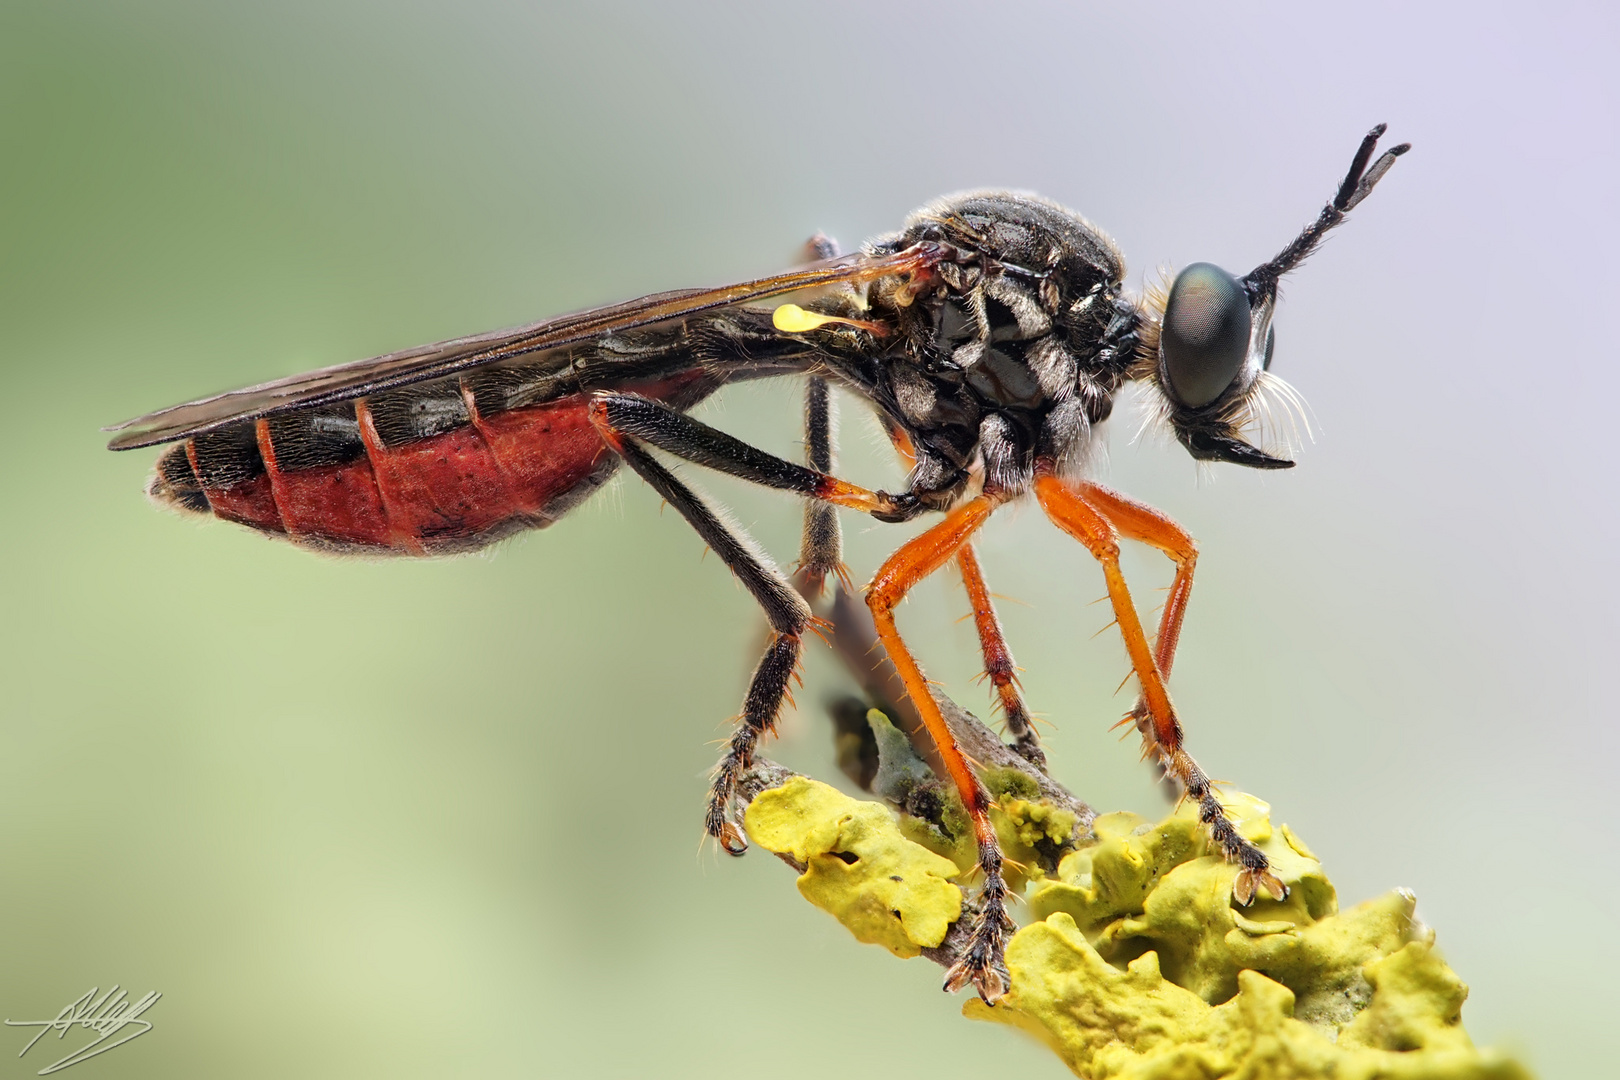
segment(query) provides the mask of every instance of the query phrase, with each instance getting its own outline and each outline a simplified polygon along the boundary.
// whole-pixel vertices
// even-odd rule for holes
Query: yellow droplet
[[[846,321],[836,317],[817,314],[809,311],[795,304],[787,303],[779,306],[773,310],[773,325],[777,330],[787,333],[804,333],[818,328],[829,323]]]

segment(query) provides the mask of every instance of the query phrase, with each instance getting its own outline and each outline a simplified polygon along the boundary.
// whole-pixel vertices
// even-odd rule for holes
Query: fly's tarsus
[[[1005,963],[1005,940],[1007,932],[1017,927],[1005,910],[1008,892],[1002,873],[1003,856],[992,834],[987,838],[981,836],[979,844],[979,867],[984,879],[977,898],[978,910],[967,942],[958,960],[947,970],[942,987],[948,994],[971,986],[987,1004],[995,1005],[1010,990],[1011,978]]]
[[[705,829],[729,855],[740,856],[746,853],[748,845],[732,814],[739,779],[752,766],[759,739],[772,731],[800,658],[802,647],[799,634],[778,634],[770,642],[752,677],[741,717],[714,772],[705,819]]]
[[[1248,906],[1256,896],[1257,887],[1262,888],[1275,900],[1288,898],[1289,888],[1271,871],[1268,858],[1251,842],[1242,836],[1228,816],[1205,773],[1185,751],[1179,748],[1167,751],[1161,747],[1158,754],[1167,772],[1176,778],[1186,792],[1198,805],[1199,820],[1203,823],[1211,840],[1226,860],[1241,866],[1233,886],[1233,895],[1240,905]]]

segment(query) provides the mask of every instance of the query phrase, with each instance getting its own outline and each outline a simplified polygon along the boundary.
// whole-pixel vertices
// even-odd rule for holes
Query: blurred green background
[[[1174,684],[1193,750],[1211,771],[1263,796],[1323,856],[1347,903],[1405,884],[1473,993],[1464,1016],[1477,1040],[1515,1048],[1546,1076],[1593,1076],[1619,1054],[1620,889],[1613,798],[1614,543],[1616,21],[1607,7],[1189,5],[684,5],[23,3],[0,1],[0,357],[7,391],[0,484],[0,1014],[46,1018],[93,985],[162,991],[150,1035],[73,1069],[74,1077],[818,1076],[987,1071],[1063,1075],[1056,1059],[1007,1031],[963,1022],[932,966],[861,947],[795,895],[789,872],[767,855],[724,860],[698,844],[704,779],[757,649],[758,616],[693,534],[640,483],[621,481],[559,526],[480,557],[415,564],[319,558],[238,529],[154,513],[139,494],[152,454],[108,455],[98,426],[213,390],[640,294],[780,270],[816,228],[854,245],[938,194],[975,185],[1038,189],[1110,230],[1142,277],[1204,258],[1241,272],[1270,255],[1321,207],[1363,130],[1379,119],[1418,147],[1287,289],[1274,368],[1308,395],[1322,434],[1291,473],[1199,472],[1123,407],[1110,433],[1109,481],[1168,510],[1200,537],[1204,558]],[[1133,745],[1111,735],[1124,661],[1090,560],[1026,508],[993,523],[983,547],[1030,697],[1051,723],[1054,772],[1094,805],[1158,814],[1165,805]],[[901,615],[930,669],[970,709],[989,710],[959,589],[929,582]],[[765,384],[729,390],[704,417],[783,453],[797,453],[797,386]],[[842,684],[820,649],[776,755],[826,779],[836,776],[820,702]],[[704,479],[784,562],[797,543],[793,502]],[[845,401],[845,473],[874,485],[897,479],[858,403]],[[28,1033],[0,1028],[0,1078],[29,1075],[83,1040],[46,1041],[17,1061]],[[905,531],[847,519],[852,570],[868,575]],[[1163,559],[1134,555],[1127,566],[1145,603],[1169,579]]]

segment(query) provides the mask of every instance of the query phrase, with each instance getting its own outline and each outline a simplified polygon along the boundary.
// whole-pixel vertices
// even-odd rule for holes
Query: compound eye
[[[1160,342],[1163,373],[1171,396],[1184,407],[1199,408],[1214,402],[1228,389],[1245,366],[1250,335],[1251,315],[1247,294],[1236,278],[1211,263],[1195,263],[1185,268],[1175,279],[1167,301]]]

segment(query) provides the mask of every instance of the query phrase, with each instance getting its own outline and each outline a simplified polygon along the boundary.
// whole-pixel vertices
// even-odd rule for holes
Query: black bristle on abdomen
[[[192,441],[196,464],[195,475],[203,487],[224,488],[249,481],[266,471],[258,446],[255,425],[251,420],[197,435]]]
[[[148,487],[148,494],[153,498],[182,510],[206,515],[211,512],[210,504],[192,467],[186,445],[182,443],[171,447],[157,460],[155,473]]]

